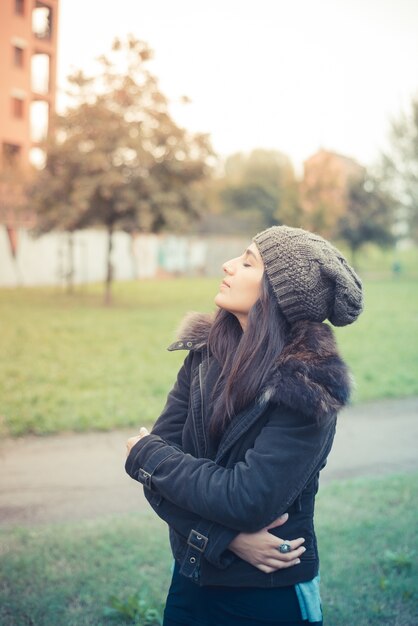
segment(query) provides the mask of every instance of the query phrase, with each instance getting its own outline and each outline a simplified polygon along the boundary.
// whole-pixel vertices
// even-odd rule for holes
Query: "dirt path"
[[[125,440],[135,432],[130,429],[110,432],[52,436],[43,438],[29,437],[16,440],[7,439],[0,443],[0,525],[33,525],[51,522],[100,518],[104,516],[144,510],[148,507],[139,485],[124,473]],[[346,410],[340,416],[335,444],[327,466],[321,475],[322,486],[331,481],[360,475],[375,476],[398,472],[418,470],[418,397],[360,405]]]

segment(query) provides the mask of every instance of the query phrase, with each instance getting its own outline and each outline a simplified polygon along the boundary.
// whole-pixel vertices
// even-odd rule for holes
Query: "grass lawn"
[[[115,284],[115,305],[111,308],[102,307],[102,286],[82,286],[72,297],[55,288],[17,289],[0,289],[0,315],[2,322],[0,341],[0,377],[3,387],[0,409],[0,430],[2,434],[21,435],[27,433],[43,434],[69,430],[107,429],[153,423],[163,407],[166,395],[173,383],[178,368],[185,356],[184,352],[167,353],[166,348],[175,338],[175,330],[185,312],[190,310],[211,311],[220,279],[196,278],[180,278]],[[336,330],[342,353],[351,367],[357,381],[354,401],[359,402],[376,398],[418,395],[418,351],[416,345],[418,334],[418,279],[405,277],[365,281],[366,311],[354,325]]]
[[[150,512],[133,516],[67,525],[57,525],[27,529],[0,529],[0,623],[5,626],[108,626],[128,623],[122,616],[111,619],[105,615],[110,596],[115,595],[127,613],[130,606],[138,606],[137,593],[147,605],[161,612],[170,576],[171,557],[169,552],[166,527]],[[319,493],[316,517],[321,560],[322,592],[326,626],[414,626],[418,623],[417,518],[418,475],[400,475],[382,479],[359,479],[326,486]],[[135,623],[145,626],[146,622],[138,618]]]

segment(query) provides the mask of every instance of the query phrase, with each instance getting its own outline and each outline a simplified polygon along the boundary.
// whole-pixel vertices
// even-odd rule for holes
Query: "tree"
[[[263,229],[278,223],[289,223],[296,226],[298,208],[297,195],[297,185],[292,165],[287,157],[279,152],[271,150],[256,149],[249,154],[238,153],[227,158],[225,165],[225,169],[219,192],[220,200],[224,214],[232,219],[236,229],[241,222],[243,230],[251,232]]]
[[[18,261],[18,227],[23,225],[27,226],[31,224],[31,214],[26,207],[27,201],[25,193],[25,189],[30,179],[30,171],[26,168],[22,168],[22,161],[18,152],[13,153],[14,146],[9,145],[7,150],[3,145],[3,153],[0,166],[0,223],[5,224],[11,258],[15,269],[17,284],[19,285],[23,284],[23,278]]]
[[[301,201],[303,209],[303,223],[308,230],[312,230],[327,238],[335,238],[338,228],[338,221],[346,212],[347,208],[350,185],[364,177],[364,168],[355,161],[343,155],[322,149],[305,161],[304,176],[301,185]]]
[[[86,76],[80,71],[69,77],[71,105],[65,113],[56,117],[46,146],[47,156],[46,166],[39,176],[32,194],[38,213],[38,233],[55,229],[71,231],[92,226],[106,227],[108,238],[105,301],[110,303],[112,278],[112,235],[117,228],[130,232],[157,232],[165,228],[181,230],[198,217],[201,209],[194,185],[208,175],[213,157],[208,137],[202,134],[192,134],[177,125],[170,115],[168,100],[159,89],[157,80],[147,68],[152,55],[148,45],[129,36],[126,42],[115,40],[110,55],[99,57],[99,72],[94,76]]]
[[[389,133],[389,147],[387,152],[382,153],[380,163],[380,174],[392,196],[397,200],[397,230],[399,235],[406,235],[418,242],[418,95],[412,101],[409,111],[400,115],[398,119],[392,121]]]
[[[357,253],[362,245],[368,242],[373,242],[385,246],[393,242],[393,200],[382,189],[377,180],[370,177],[364,172],[362,176],[354,179],[349,184],[346,206],[343,215],[339,218],[335,235],[345,241],[350,246],[352,263],[355,268]]]
[[[84,218],[84,210],[75,201],[74,196],[78,181],[83,176],[82,161],[76,143],[68,139],[60,141],[52,132],[45,146],[48,157],[46,167],[37,176],[28,191],[31,205],[37,211],[37,219],[34,233],[38,236],[56,230],[68,233],[67,265],[68,269],[65,277],[69,293],[73,290],[74,269],[73,246],[73,236],[75,231],[82,226]],[[62,130],[65,124],[70,123],[66,116],[57,116],[53,122],[54,128]]]

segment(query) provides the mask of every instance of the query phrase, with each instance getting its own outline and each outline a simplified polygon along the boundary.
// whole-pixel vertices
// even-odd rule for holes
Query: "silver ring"
[[[291,546],[289,542],[286,541],[280,545],[278,549],[280,553],[287,554],[285,553],[289,553],[292,549]]]

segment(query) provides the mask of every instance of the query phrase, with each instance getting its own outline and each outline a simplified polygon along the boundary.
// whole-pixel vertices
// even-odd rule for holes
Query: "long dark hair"
[[[212,398],[213,410],[210,425],[210,432],[214,439],[218,440],[231,418],[253,402],[263,387],[275,361],[280,354],[286,342],[289,326],[278,305],[265,273],[264,272],[261,284],[261,295],[249,312],[245,333],[235,315],[223,309],[218,311],[210,331],[208,342],[210,350],[221,365],[222,370],[213,391]]]

